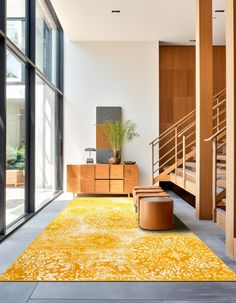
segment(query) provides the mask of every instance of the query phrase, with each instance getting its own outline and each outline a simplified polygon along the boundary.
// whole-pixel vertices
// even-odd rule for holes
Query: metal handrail
[[[208,138],[203,141],[208,142],[213,140],[213,139],[217,137],[222,133],[225,131],[226,131],[226,126],[224,127],[220,130]]]

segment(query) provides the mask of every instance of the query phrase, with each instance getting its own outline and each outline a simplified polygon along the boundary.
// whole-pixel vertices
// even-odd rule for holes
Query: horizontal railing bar
[[[226,131],[226,126],[214,134],[210,137],[204,140],[206,142],[208,142],[212,140],[221,134],[225,131]]]
[[[226,103],[226,98],[222,100],[214,106],[213,105],[213,110],[217,109],[219,107],[225,103]]]
[[[196,121],[193,122],[193,123],[188,126],[181,132],[180,133],[178,136],[178,138],[182,136],[189,130],[194,126],[196,125]]]
[[[168,159],[165,163],[160,166],[159,169],[160,169],[165,165],[174,157],[176,156],[174,154],[172,157]],[[196,140],[193,141],[186,146],[187,149],[189,147],[196,142]],[[182,152],[183,152],[183,149],[181,149],[181,150],[177,152],[177,155]]]
[[[196,128],[192,133],[185,137],[187,138],[184,139],[188,140],[187,139],[196,133]]]
[[[224,113],[226,113],[226,109],[223,110],[219,112],[219,113],[214,116],[213,115],[213,120],[217,118],[223,114]]]
[[[175,141],[175,136],[173,137],[167,141],[164,145],[161,145],[161,148],[160,146],[159,151],[172,141]]]
[[[161,148],[160,146],[159,151],[172,141],[176,140],[175,139],[175,136],[173,137],[167,141],[164,145],[161,145]]]
[[[152,165],[154,165],[158,164],[161,160],[165,158],[168,154],[176,148],[176,145],[172,148],[166,153],[157,161]],[[187,136],[186,135],[186,140],[192,136],[196,131],[195,129],[192,133]],[[182,144],[182,141],[177,144],[177,149],[178,147],[178,146]]]
[[[158,163],[164,158],[172,151],[176,148],[176,146],[175,146],[172,148],[166,153],[157,161],[153,164],[156,165]],[[183,142],[180,142],[177,144],[177,148],[181,143]]]
[[[189,120],[194,114],[195,116],[196,110],[194,110],[188,114],[178,121],[165,131],[158,137],[148,144],[150,145],[155,144],[153,143],[159,140],[159,142],[161,138],[162,139],[163,135],[165,138],[167,134],[168,134],[176,128],[174,127],[177,127],[181,125],[185,122]]]
[[[213,127],[213,130],[217,128],[224,123],[226,123],[226,119],[220,122],[220,123]]]
[[[226,89],[224,89],[218,93],[217,94],[213,96],[213,102],[218,100],[216,99],[218,98],[224,94],[225,92],[226,94]]]
[[[217,150],[223,147],[224,146],[226,146],[226,142],[222,142],[224,143],[221,143],[221,145],[217,146]]]

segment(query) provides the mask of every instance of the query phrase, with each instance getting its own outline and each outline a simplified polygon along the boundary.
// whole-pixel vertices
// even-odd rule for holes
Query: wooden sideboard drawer
[[[138,178],[138,167],[135,163],[135,165],[125,165],[124,168],[124,178],[127,179],[137,180]]]
[[[103,164],[99,164],[95,166],[95,179],[109,179],[110,175],[110,165]]]
[[[124,177],[124,165],[111,165],[110,168],[110,179],[123,179]]]
[[[123,193],[124,191],[124,181],[122,180],[110,180],[110,193]]]
[[[136,186],[138,186],[137,180],[135,179],[126,179],[124,182],[124,192],[128,193],[132,193],[133,192],[133,188]]]
[[[109,191],[110,187],[109,180],[95,180],[95,192],[98,193],[109,193],[110,189]]]

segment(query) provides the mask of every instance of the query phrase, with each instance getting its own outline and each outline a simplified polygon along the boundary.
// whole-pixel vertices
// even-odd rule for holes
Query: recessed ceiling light
[[[214,13],[224,13],[226,11],[223,9],[218,9],[214,11],[216,12]]]
[[[113,10],[110,12],[115,13],[120,13],[122,11],[118,10]]]

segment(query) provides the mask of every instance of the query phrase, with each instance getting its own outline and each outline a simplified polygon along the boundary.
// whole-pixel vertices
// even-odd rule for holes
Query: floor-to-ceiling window
[[[0,7],[0,239],[32,215],[44,205],[60,194],[62,183],[62,120],[63,98],[63,31],[50,1],[46,0],[0,0]]]
[[[7,66],[6,81],[7,85],[6,96],[6,224],[8,225],[16,220],[25,213],[25,141],[26,135],[25,112],[25,66],[11,51],[7,50],[7,60],[6,62]]]
[[[37,210],[43,204],[45,200],[51,196],[56,190],[56,139],[55,135],[56,129],[55,130],[56,123],[55,119],[56,101],[56,95],[54,91],[38,77],[36,79],[36,115],[35,119],[36,123],[35,142],[36,146],[36,165],[35,169],[36,175],[35,183],[36,187],[36,195],[35,200]]]

